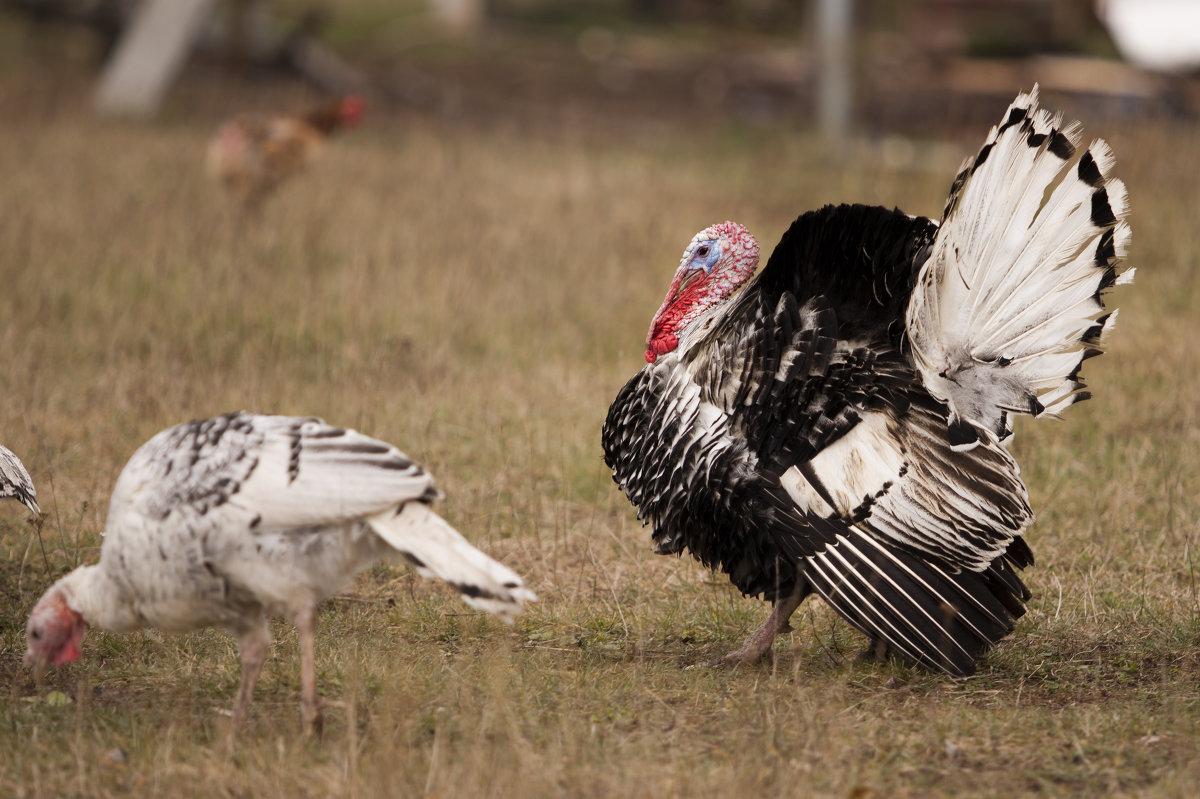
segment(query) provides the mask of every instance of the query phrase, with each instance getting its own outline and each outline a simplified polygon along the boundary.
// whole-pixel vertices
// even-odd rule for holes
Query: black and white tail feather
[[[931,669],[957,676],[972,674],[979,654],[1011,632],[1031,594],[1006,561],[1000,560],[981,572],[947,566],[924,558],[915,558],[859,529],[838,537],[834,544],[806,560],[802,568],[811,585],[840,615],[875,642],[887,643],[889,650]]]
[[[994,127],[979,154],[965,163],[954,182],[929,259],[922,268],[907,308],[906,327],[916,365],[929,392],[949,405],[951,443],[958,448],[972,448],[982,440],[981,427],[1004,440],[1011,432],[1008,415],[1057,416],[1068,406],[1089,396],[1078,374],[1083,361],[1099,353],[1103,336],[1116,322],[1117,312],[1106,315],[1101,294],[1112,285],[1131,282],[1135,270],[1118,270],[1130,238],[1125,184],[1109,175],[1115,160],[1108,145],[1099,139],[1076,158],[1082,126],[1038,107],[1036,88],[1015,98],[1001,126]]]
[[[1057,417],[1065,408],[1090,396],[1079,376],[1082,361],[1099,354],[1104,334],[1112,328],[1118,314],[1105,312],[1102,293],[1113,285],[1131,282],[1135,271],[1118,269],[1130,238],[1125,184],[1109,176],[1115,160],[1107,143],[1097,140],[1079,156],[1080,125],[1038,108],[1036,89],[1018,96],[975,158],[967,160],[955,180],[927,262],[921,267],[906,312],[906,333],[919,374],[930,395],[946,403],[950,412],[946,433],[953,452],[981,453],[996,465],[988,479],[999,490],[984,504],[979,490],[955,493],[967,481],[929,479],[903,480],[855,530],[807,561],[805,571],[814,589],[856,627],[914,661],[953,674],[969,674],[979,653],[1011,631],[1030,594],[1013,569],[1032,564],[1032,554],[1019,536],[1033,519],[1016,464],[998,444],[1011,435],[1010,414]],[[936,529],[938,517],[927,513],[913,524],[921,492],[933,492],[952,531]],[[981,526],[1007,535],[972,536],[967,514],[1000,512]],[[909,425],[909,447],[920,435],[922,425]],[[906,548],[935,557],[906,558]],[[937,463],[929,456],[912,458],[914,464]]]
[[[0,498],[16,498],[36,514],[40,513],[40,508],[36,501],[36,490],[26,468],[17,456],[5,447],[0,446]]]
[[[404,505],[393,514],[376,515],[367,520],[372,530],[400,553],[424,578],[437,578],[447,583],[460,593],[461,598],[470,606],[497,616],[506,623],[512,624],[525,603],[536,601],[537,597],[512,570],[491,558],[473,546],[455,529],[441,518],[426,503],[412,502]]]

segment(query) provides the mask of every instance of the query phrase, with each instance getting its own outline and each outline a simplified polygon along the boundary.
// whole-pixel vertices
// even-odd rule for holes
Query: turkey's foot
[[[774,641],[777,635],[793,631],[788,621],[807,593],[805,583],[799,581],[794,591],[787,597],[777,601],[771,613],[765,621],[747,640],[741,648],[722,657],[706,662],[705,666],[715,668],[754,664],[769,656]]]

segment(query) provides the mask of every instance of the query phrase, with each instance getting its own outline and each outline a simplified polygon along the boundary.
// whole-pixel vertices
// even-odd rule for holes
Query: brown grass
[[[930,172],[887,169],[870,149],[846,164],[827,163],[805,138],[780,130],[677,132],[663,138],[599,137],[582,127],[488,133],[427,120],[379,119],[334,145],[317,168],[281,192],[255,224],[238,224],[200,173],[202,147],[215,117],[141,126],[91,121],[68,95],[0,122],[0,408],[4,443],[26,459],[47,515],[39,536],[15,503],[0,506],[0,707],[0,794],[20,796],[504,796],[845,795],[870,788],[888,796],[1192,795],[1200,778],[1200,626],[1197,615],[1197,311],[1197,151],[1191,127],[1088,122],[1112,140],[1134,200],[1136,286],[1121,293],[1122,318],[1109,356],[1088,363],[1097,398],[1072,410],[1065,424],[1023,424],[1016,447],[1041,518],[1029,537],[1039,562],[1026,576],[1037,595],[1025,620],[969,680],[948,680],[901,666],[858,664],[859,637],[813,600],[771,664],[724,673],[687,667],[734,647],[767,611],[688,560],[658,558],[601,464],[598,430],[610,398],[641,363],[641,336],[684,244],[700,227],[732,216],[771,242],[796,213],[832,201],[878,202],[936,216],[956,162]],[[83,660],[53,674],[40,693],[21,664],[24,617],[42,589],[67,568],[96,559],[111,485],[135,446],[166,425],[235,408],[319,415],[395,442],[430,466],[449,496],[444,514],[478,544],[520,570],[543,599],[511,629],[471,613],[447,591],[393,568],[371,569],[321,612],[318,666],[321,690],[350,708],[331,713],[320,745],[299,741],[296,637],[282,624],[235,762],[226,761],[219,741],[239,676],[233,640],[217,630],[186,636],[88,634]],[[17,87],[16,102],[41,96]]]

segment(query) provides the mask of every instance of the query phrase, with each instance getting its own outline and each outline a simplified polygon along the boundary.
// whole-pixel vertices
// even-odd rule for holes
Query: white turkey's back
[[[24,465],[14,453],[5,447],[0,446],[0,498],[14,497],[18,499],[29,507],[33,512],[40,512],[36,502],[36,492],[30,476]]]
[[[168,428],[141,447],[123,470],[112,497],[100,566],[122,600],[132,605],[148,625],[174,632],[210,625],[236,626],[239,620],[261,609],[270,614],[286,613],[338,591],[353,574],[392,551],[362,520],[436,492],[431,476],[392,446],[315,420],[239,414]]]

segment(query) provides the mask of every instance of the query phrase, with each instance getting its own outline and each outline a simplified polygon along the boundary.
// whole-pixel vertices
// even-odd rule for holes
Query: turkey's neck
[[[677,332],[678,342],[675,351],[682,360],[692,360],[698,357],[703,358],[707,353],[702,343],[708,338],[708,333],[718,324],[730,308],[731,299],[727,298],[703,310],[684,328]]]
[[[80,614],[90,626],[113,632],[123,632],[143,627],[143,623],[127,602],[122,602],[120,589],[111,579],[100,564],[78,568],[60,580],[57,586],[64,594],[68,607]]]

